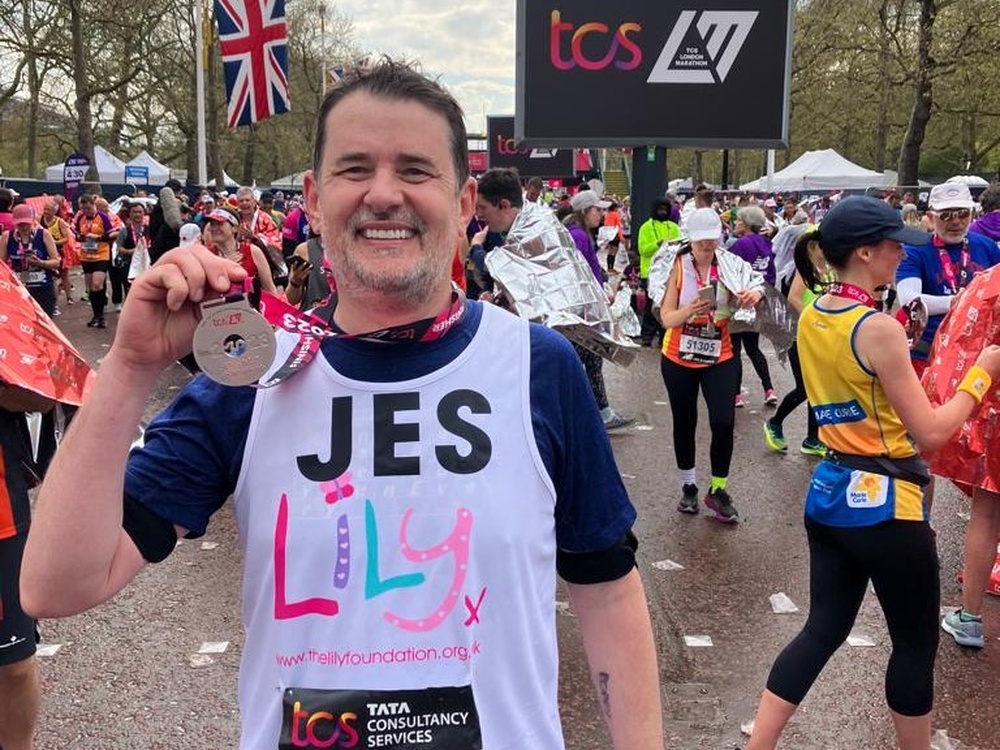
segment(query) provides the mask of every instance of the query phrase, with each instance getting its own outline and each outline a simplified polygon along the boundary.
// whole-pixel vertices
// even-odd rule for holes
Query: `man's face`
[[[783,208],[783,217],[788,220],[792,219],[795,215],[797,211],[798,207],[796,202],[792,201],[785,201]]]
[[[535,202],[538,198],[541,193],[541,186],[536,184],[528,184],[526,188],[526,199],[530,202]]]
[[[331,110],[326,121],[326,141],[320,173],[307,172],[304,182],[306,204],[311,226],[318,228],[339,289],[350,295],[375,295],[413,308],[425,302],[435,291],[448,287],[453,256],[472,213],[476,183],[470,179],[458,186],[450,146],[450,130],[444,117],[415,101],[379,98],[361,90],[347,96]]]
[[[266,212],[271,212],[274,207],[274,201],[273,197],[268,199],[260,199],[259,204],[261,209]]]
[[[87,202],[81,202],[80,207],[83,215],[89,218],[93,218],[96,214],[96,204],[92,201]]]
[[[932,214],[934,218],[934,232],[946,244],[957,244],[964,241],[971,221],[971,210],[964,208],[950,208],[946,209],[934,210]]]
[[[489,226],[491,231],[500,232],[508,231],[513,222],[513,215],[509,201],[505,199],[501,199],[498,206],[494,206],[491,202],[480,195],[476,195],[475,213],[479,221]]]
[[[56,211],[55,205],[51,202],[48,202],[44,204],[42,211],[42,216],[47,224],[51,222],[55,215]]]
[[[670,210],[669,206],[662,205],[657,208],[656,213],[656,219],[659,221],[665,221],[669,220],[670,216]]]
[[[241,214],[247,215],[251,213],[256,209],[257,203],[256,199],[254,198],[252,194],[245,194],[238,196],[237,200]]]

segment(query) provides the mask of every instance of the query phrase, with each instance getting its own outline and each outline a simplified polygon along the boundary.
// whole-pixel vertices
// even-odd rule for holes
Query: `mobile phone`
[[[714,287],[711,286],[699,287],[697,294],[700,298],[707,303],[708,303],[711,308],[716,308],[716,292]]]

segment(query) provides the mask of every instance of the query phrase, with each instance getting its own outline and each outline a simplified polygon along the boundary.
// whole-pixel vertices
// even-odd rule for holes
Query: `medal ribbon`
[[[971,257],[969,251],[969,239],[964,237],[960,258],[960,265],[958,275],[955,270],[954,265],[941,238],[935,235],[933,244],[938,250],[943,274],[952,294],[957,294],[959,290],[967,286],[971,278]]]
[[[307,365],[316,355],[323,339],[335,337],[385,343],[416,342],[431,342],[440,339],[464,318],[466,297],[458,287],[453,285],[451,300],[447,308],[436,316],[411,323],[358,334],[347,334],[336,328],[332,321],[337,302],[335,291],[313,311],[303,312],[277,297],[267,292],[261,294],[260,312],[270,324],[298,336],[298,342],[282,365],[267,382],[260,383],[258,387],[270,387],[286,380]]]
[[[863,305],[876,309],[876,301],[868,292],[861,287],[853,284],[842,282],[836,282],[831,284],[828,290],[828,294],[838,297],[855,301]]]

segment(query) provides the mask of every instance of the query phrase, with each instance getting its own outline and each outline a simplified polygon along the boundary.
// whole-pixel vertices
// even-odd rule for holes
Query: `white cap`
[[[179,228],[180,247],[187,246],[200,241],[202,234],[201,227],[194,223],[186,223]]]
[[[716,212],[710,208],[700,208],[693,211],[687,218],[685,225],[689,240],[693,242],[703,240],[717,240],[721,238],[722,230],[721,220]]]
[[[968,186],[964,183],[948,182],[932,187],[928,202],[930,209],[936,211],[950,209],[972,209],[975,205]]]
[[[602,201],[599,197],[593,190],[584,190],[577,193],[570,201],[572,209],[582,213],[595,206],[601,209],[607,209],[611,205],[610,201]]]

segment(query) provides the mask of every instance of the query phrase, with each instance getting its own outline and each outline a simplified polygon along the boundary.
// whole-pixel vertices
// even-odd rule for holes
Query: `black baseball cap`
[[[819,243],[827,251],[848,251],[860,246],[877,244],[886,238],[912,245],[925,245],[931,242],[931,233],[906,226],[896,210],[883,201],[869,196],[850,196],[840,200],[822,219],[819,229]]]

